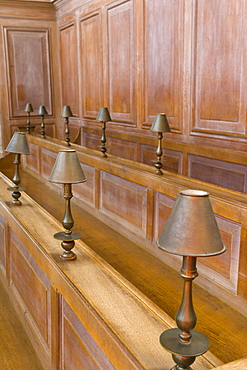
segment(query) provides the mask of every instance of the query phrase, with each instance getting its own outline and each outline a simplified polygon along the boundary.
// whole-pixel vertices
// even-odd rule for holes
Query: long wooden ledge
[[[72,349],[67,347],[66,336],[62,330],[71,330],[64,325],[59,329],[55,325],[64,320],[65,310],[69,310],[70,323],[74,324],[73,331],[80,327],[79,320],[90,335],[107,357],[102,360],[102,369],[109,368],[113,365],[115,369],[158,369],[162,370],[169,369],[173,364],[170,354],[163,350],[158,339],[161,332],[174,325],[173,320],[148,299],[85,244],[81,241],[77,241],[77,249],[78,260],[71,262],[63,262],[59,257],[61,250],[60,243],[53,238],[55,232],[62,230],[60,223],[56,220],[26,194],[22,194],[22,206],[18,207],[12,205],[10,201],[10,193],[6,189],[11,182],[1,175],[0,180],[0,207],[4,225],[6,246],[5,256],[8,256],[7,260],[2,262],[2,271],[10,284],[10,290],[19,301],[19,309],[31,335],[36,336],[35,340],[38,352],[43,361],[44,368],[50,368],[58,363],[59,346],[63,354]],[[46,290],[46,300],[52,304],[40,305],[44,297],[37,295],[39,286],[35,278],[29,283],[27,292],[20,287],[27,285],[26,279],[29,275],[28,269],[43,279]],[[196,359],[196,369],[210,369],[220,363],[209,353]],[[17,270],[22,266],[25,259],[26,268],[21,271]],[[30,303],[30,293],[35,304]],[[40,321],[40,315],[44,315],[45,319]],[[44,307],[48,310],[41,311]],[[51,324],[52,330],[48,329]]]

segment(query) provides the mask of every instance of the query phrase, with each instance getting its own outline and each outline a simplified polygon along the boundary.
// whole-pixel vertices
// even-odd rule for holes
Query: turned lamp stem
[[[21,192],[20,194],[19,187],[20,181],[19,166],[21,162],[20,158],[22,154],[16,153],[15,156],[13,163],[15,165],[15,169],[14,174],[12,181],[13,181],[15,185],[16,186],[8,189],[13,190],[12,195],[13,198],[12,203],[16,205],[21,205],[21,201],[19,199],[21,196]]]
[[[66,230],[65,233],[69,235],[69,234],[71,234],[70,228],[71,230],[74,225],[74,220],[72,216],[71,210],[70,201],[73,196],[72,191],[72,185],[70,184],[64,184],[64,192],[63,197],[65,200],[65,210],[64,217],[62,223],[62,224]]]
[[[65,141],[67,146],[71,146],[70,141],[70,134],[69,125],[69,121],[68,117],[65,117]]]
[[[161,169],[163,165],[161,161],[161,159],[163,154],[162,145],[162,140],[163,136],[162,132],[158,132],[158,137],[157,135],[158,141],[158,146],[156,151],[157,159],[156,163],[155,164],[156,170],[156,174],[163,174],[163,171],[162,173]]]
[[[183,296],[182,299],[181,304],[176,316],[176,321],[178,328],[182,331],[179,335],[180,341],[184,344],[189,343],[192,336],[190,332],[196,325],[197,318],[193,307],[192,294],[192,282],[198,275],[196,267],[196,257],[184,256],[183,259],[183,264],[181,269],[180,274],[184,280]]]
[[[102,122],[102,133],[101,140],[102,146],[100,150],[101,152],[103,157],[107,157],[106,152],[107,150],[105,145],[106,141],[106,137],[105,133],[106,127],[106,122]]]

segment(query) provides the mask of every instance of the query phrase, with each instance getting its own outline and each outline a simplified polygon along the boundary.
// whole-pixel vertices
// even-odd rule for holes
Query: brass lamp
[[[61,113],[61,117],[64,117],[65,119],[65,141],[67,146],[70,146],[70,139],[69,122],[69,117],[73,117],[73,115],[70,106],[64,106]]]
[[[48,114],[48,113],[44,105],[40,105],[38,111],[38,115],[41,115],[41,132],[42,138],[46,138],[45,131],[44,116],[44,115]]]
[[[70,204],[70,200],[73,196],[72,191],[72,183],[79,183],[87,181],[82,169],[75,150],[60,150],[58,154],[51,174],[48,180],[51,182],[64,184],[64,192],[63,196],[65,200],[65,211],[63,220],[62,224],[66,231],[55,233],[54,238],[62,241],[61,244],[64,251],[60,257],[65,260],[75,260],[77,257],[75,253],[71,250],[75,244],[75,240],[79,239],[82,235],[80,233],[71,231],[74,224],[74,221],[72,216]]]
[[[184,257],[180,274],[184,280],[183,298],[179,309],[176,316],[176,321],[178,328],[169,329],[161,334],[160,339],[161,344],[167,351],[171,352],[176,365],[172,369],[177,370],[190,369],[190,365],[195,361],[196,357],[206,352],[209,347],[209,342],[206,336],[199,332],[192,330],[196,324],[196,315],[193,307],[192,296],[192,282],[198,275],[196,267],[196,258],[219,255],[225,251],[225,247],[222,242],[219,231],[207,192],[194,190],[184,190],[179,193],[178,198],[162,232],[160,237],[157,242],[158,247],[167,252]]]
[[[26,131],[29,135],[30,133],[30,127],[31,129],[30,122],[30,113],[33,112],[33,108],[31,103],[27,103],[25,108],[25,112],[27,112],[27,118]]]
[[[106,141],[105,131],[106,127],[106,122],[111,121],[111,118],[109,113],[108,108],[105,107],[100,109],[96,119],[96,121],[98,121],[102,122],[102,135],[101,139],[102,145],[101,150],[100,148],[103,157],[107,157],[106,152],[107,150],[105,145]]]
[[[15,132],[10,141],[5,151],[10,153],[14,153],[15,155],[14,161],[15,169],[14,175],[12,180],[15,185],[16,186],[7,188],[7,190],[12,191],[12,196],[13,198],[12,203],[15,205],[20,205],[22,204],[20,200],[19,199],[21,195],[20,191],[26,190],[23,188],[19,187],[20,181],[21,181],[19,171],[19,166],[21,162],[20,160],[21,154],[25,154],[26,155],[30,154],[30,153],[25,133],[21,132]]]
[[[156,174],[160,175],[164,174],[163,173],[161,169],[162,167],[162,163],[161,159],[163,154],[162,146],[162,142],[163,134],[165,132],[170,132],[170,128],[168,123],[167,118],[165,113],[159,113],[161,114],[157,114],[149,131],[158,132],[158,137],[157,135],[158,141],[158,146],[156,151],[157,159],[155,164],[156,170]]]

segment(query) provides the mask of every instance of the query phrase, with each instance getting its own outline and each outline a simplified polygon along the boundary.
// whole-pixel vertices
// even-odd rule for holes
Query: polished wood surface
[[[35,352],[32,344],[20,321],[12,303],[9,298],[3,283],[0,281],[0,310],[1,314],[0,325],[0,347],[1,365],[2,369],[15,370],[17,369],[22,370],[43,370],[43,367]]]
[[[161,251],[155,244],[173,207],[179,191],[185,188],[198,189],[209,192],[211,200],[222,238],[228,250],[220,256],[208,258],[200,258],[198,262],[199,277],[197,281],[208,290],[233,307],[246,315],[246,283],[247,279],[245,238],[247,225],[246,195],[178,175],[166,172],[162,177],[154,174],[151,167],[109,155],[107,159],[103,159],[99,150],[95,151],[76,145],[71,146],[76,150],[87,179],[85,183],[72,186],[75,199],[87,211],[105,223],[116,229],[131,240],[136,242],[164,262],[177,270],[181,268],[179,259]],[[33,154],[22,158],[24,168],[40,179],[48,180],[58,151],[64,148],[64,143],[55,139],[42,140],[39,136],[29,135],[28,140]]]
[[[161,260],[120,234],[109,226],[85,211],[82,207],[78,206],[76,200],[72,198],[72,210],[75,221],[74,230],[81,232],[83,241],[139,290],[172,318],[174,318],[180,304],[182,288],[182,280],[178,272],[165,264]],[[207,291],[194,284],[194,305],[198,317],[197,330],[202,332],[209,338],[211,345],[211,351],[225,363],[246,356],[245,335],[247,318]],[[64,206],[62,198],[58,188],[52,187],[50,183],[41,182],[26,172],[22,172],[22,186],[26,187],[26,192],[52,215],[61,222]],[[11,178],[11,169],[3,171]],[[49,202],[46,201],[49,192]]]
[[[64,261],[60,259],[61,245],[53,236],[55,232],[62,230],[60,223],[42,208],[26,194],[22,193],[22,206],[18,207],[12,205],[9,199],[10,194],[5,187],[12,183],[0,175],[0,208],[3,218],[5,233],[5,244],[9,257],[5,272],[2,268],[0,273],[8,283],[8,291],[25,325],[45,369],[59,369],[64,367],[75,370],[87,369],[94,370],[116,369],[123,370],[150,370],[154,368],[158,370],[169,370],[173,364],[172,356],[160,346],[158,338],[161,332],[174,325],[174,321],[82,241],[78,240],[76,244],[77,261]],[[195,365],[200,370],[210,369],[220,364],[218,360],[210,352],[197,358]],[[11,278],[11,271],[18,273],[19,259],[25,261],[26,268],[22,270],[19,276],[19,282]],[[31,270],[42,278],[42,282],[29,278]],[[45,285],[48,293],[39,296],[39,285]],[[19,286],[29,280],[28,294]],[[47,320],[39,321],[40,311],[46,316]],[[27,302],[31,294],[33,301],[31,305]],[[31,306],[36,306],[38,310],[32,310]],[[85,356],[80,355],[84,352]]]

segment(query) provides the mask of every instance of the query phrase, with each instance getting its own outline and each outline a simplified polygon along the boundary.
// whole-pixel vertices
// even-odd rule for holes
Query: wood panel
[[[162,169],[175,173],[182,173],[182,153],[174,150],[175,151],[171,150],[164,148],[163,147],[162,165],[163,165]],[[154,163],[157,162],[157,157],[156,153],[157,147],[156,147],[149,145],[141,145],[141,162],[150,165],[154,166]],[[157,141],[157,145],[158,147],[158,143]]]
[[[84,145],[88,148],[98,150],[101,148],[102,144],[99,135],[89,133],[85,133],[84,136]]]
[[[81,47],[81,51],[80,68],[82,76],[82,81],[81,90],[83,97],[82,103],[83,113],[83,117],[96,118],[99,110],[104,104],[103,69],[103,55],[102,44],[101,13],[98,11],[82,19],[80,23]]]
[[[237,295],[238,289],[239,265],[242,225],[234,222],[230,220],[216,215],[216,219],[224,245],[226,246],[226,252],[219,256],[214,257],[210,258],[199,258],[198,268],[200,268],[200,273],[205,274],[211,279],[217,279],[218,284],[220,284],[230,291]],[[211,270],[210,272],[208,268]]]
[[[61,331],[61,354],[60,363],[61,369],[72,370],[106,370],[113,370],[115,369],[99,346],[97,344],[90,334],[86,329],[83,324],[75,314],[63,297],[60,297],[61,307],[61,315],[60,319]]]
[[[238,134],[242,135],[246,135],[246,105],[247,99],[246,90],[246,54],[247,46],[246,42],[247,36],[246,22],[244,21],[246,17],[246,2],[239,0],[233,2],[230,0],[223,1],[206,0],[199,0],[196,5],[196,13],[195,17],[196,23],[195,75],[195,82],[194,99],[195,103],[194,114],[193,131],[203,131],[210,135],[214,133]]]
[[[86,182],[79,184],[73,184],[73,188],[72,190],[75,196],[79,198],[83,198],[86,203],[93,207],[94,207],[95,201],[95,168],[86,164],[81,164],[84,173],[86,178]]]
[[[68,105],[71,108],[73,115],[78,116],[79,114],[79,104],[78,69],[78,59],[77,52],[78,48],[76,25],[73,23],[68,26],[60,29],[60,38],[61,68],[62,96],[62,106]]]
[[[144,187],[135,183],[103,171],[101,171],[100,186],[100,211],[113,219],[124,225],[133,231],[138,233],[143,236],[145,236],[147,231],[146,228],[146,222],[147,216],[146,212],[147,198],[147,189]]]
[[[49,292],[50,288],[50,284],[49,280],[42,269],[30,254],[14,232],[9,228],[10,267],[10,281],[17,291],[19,296],[24,305],[35,321],[38,329],[47,345],[50,346],[50,327],[51,323],[49,314],[50,310],[50,297]]]
[[[30,155],[26,155],[21,157],[21,159],[25,164],[25,166],[27,166],[33,171],[38,174],[39,172],[40,174],[39,148],[38,146],[31,143],[28,144],[29,147]]]
[[[5,221],[1,214],[0,216],[0,264],[3,271],[6,271],[6,249],[5,232]]]
[[[8,57],[8,66],[9,88],[10,118],[24,115],[24,110],[27,102],[31,102],[36,115],[40,105],[45,105],[49,114],[53,114],[52,107],[52,91],[50,71],[49,34],[49,29],[40,29],[16,28],[4,27],[5,36],[6,54]],[[33,83],[35,80],[35,94]]]
[[[137,143],[125,140],[123,140],[112,138],[107,138],[106,146],[107,148],[107,152],[108,152],[113,155],[131,160],[136,161],[137,159],[137,154],[138,150]],[[107,136],[107,131],[106,134]]]
[[[218,185],[242,192],[246,193],[247,189],[247,170],[245,165],[241,165],[236,163],[232,163],[204,157],[200,156],[188,155],[188,173],[189,177],[192,177],[200,180]]]
[[[144,68],[145,80],[145,122],[150,124],[153,120],[155,115],[162,112],[166,112],[171,127],[182,130],[181,116],[181,96],[182,76],[181,72],[182,54],[182,22],[181,13],[182,1],[168,0],[156,1],[144,0],[144,42],[145,64]]]
[[[136,78],[136,49],[135,42],[136,38],[134,22],[135,18],[135,2],[131,1],[115,2],[106,7],[107,15],[107,22],[108,48],[107,52],[108,58],[107,73],[109,86],[107,84],[108,94],[109,94],[108,105],[112,120],[130,123],[134,125],[136,124]]]
[[[54,165],[57,155],[57,153],[53,152],[53,151],[42,148],[41,151],[41,172],[43,177],[47,179],[48,179],[50,175]]]

